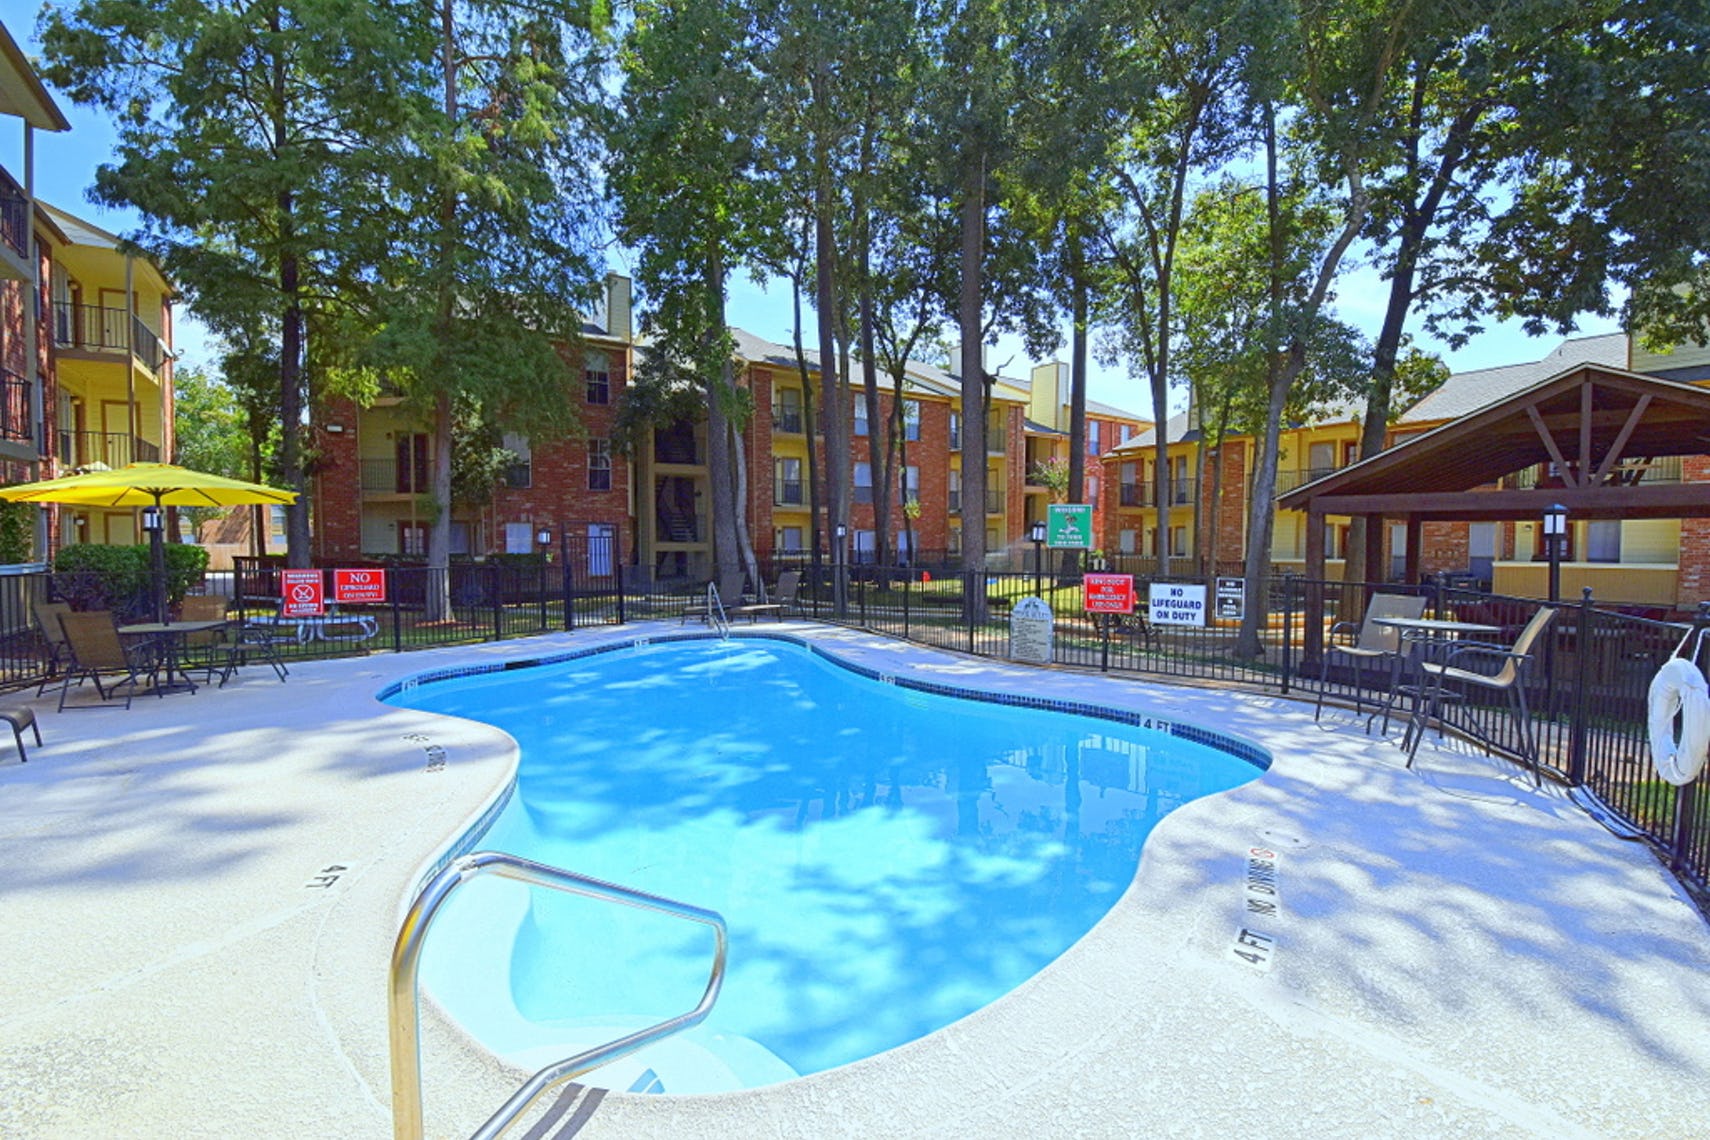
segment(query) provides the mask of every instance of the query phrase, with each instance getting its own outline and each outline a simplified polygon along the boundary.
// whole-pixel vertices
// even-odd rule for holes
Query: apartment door
[[[1469,524],[1469,570],[1479,582],[1487,585],[1492,581],[1496,551],[1498,524],[1494,522],[1481,522]]]
[[[97,316],[99,332],[99,347],[107,349],[124,349],[129,347],[129,308],[124,290],[100,289],[99,294],[99,311]]]
[[[101,404],[102,436],[99,447],[82,456],[80,462],[87,464],[100,461],[112,468],[118,468],[132,461],[131,428],[128,403],[121,401],[102,400]]]

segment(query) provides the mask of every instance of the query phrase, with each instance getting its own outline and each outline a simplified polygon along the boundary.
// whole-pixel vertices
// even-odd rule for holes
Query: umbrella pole
[[[157,494],[155,508],[155,520],[157,525],[149,530],[151,550],[152,585],[155,617],[156,622],[163,623],[168,622],[164,537],[165,517]]]

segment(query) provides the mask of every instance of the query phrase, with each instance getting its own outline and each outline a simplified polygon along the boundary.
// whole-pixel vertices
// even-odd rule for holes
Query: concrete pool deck
[[[570,1090],[548,1135],[586,1138],[1299,1136],[1681,1136],[1702,1134],[1710,1117],[1710,929],[1646,846],[1614,838],[1551,785],[1537,792],[1515,767],[1431,735],[1410,772],[1394,742],[1365,736],[1351,713],[1272,696],[1182,687],[970,659],[851,631],[784,624],[756,628],[811,638],[854,662],[961,686],[1103,703],[1217,728],[1265,747],[1276,761],[1262,780],[1176,810],[1154,831],[1128,894],[1084,940],[1009,996],[944,1030],[873,1059],[762,1090],[683,1098]],[[225,689],[137,699],[132,708],[58,713],[38,700],[45,742],[24,765],[0,746],[0,1137],[382,1137],[390,1135],[386,975],[399,915],[424,864],[507,784],[516,760],[510,738],[487,727],[378,704],[372,697],[386,682],[450,664],[518,659],[649,635],[646,624],[462,648],[301,664],[284,685],[255,667]],[[518,1082],[430,1023],[423,1040],[429,1135],[468,1135]]]

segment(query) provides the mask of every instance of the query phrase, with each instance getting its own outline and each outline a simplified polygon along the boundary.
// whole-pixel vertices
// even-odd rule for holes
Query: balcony
[[[431,489],[430,473],[425,462],[399,464],[394,458],[380,459],[365,459],[360,461],[361,491],[371,494],[427,494]]]
[[[947,492],[948,506],[948,513],[953,514],[960,514],[962,508],[961,504],[962,494],[959,489],[954,489]]]
[[[1609,482],[1614,485],[1659,484],[1679,484],[1683,480],[1680,456],[1668,456],[1653,459],[1639,458],[1626,460],[1618,464],[1610,473]],[[1546,465],[1534,465],[1505,478],[1501,484],[1507,489],[1531,490],[1543,484],[1548,485]]]
[[[54,341],[57,348],[105,355],[130,353],[149,370],[158,373],[168,356],[158,336],[135,315],[123,309],[79,304],[61,301],[54,304]]]
[[[0,243],[27,264],[29,257],[29,233],[28,202],[21,188],[5,171],[0,170]]]
[[[1341,467],[1332,466],[1288,470],[1278,469],[1276,477],[1275,494],[1280,495],[1341,470]]]
[[[988,455],[996,456],[1005,454],[1007,450],[1008,434],[1001,425],[995,426],[988,430],[986,448]]]
[[[88,468],[100,463],[109,468],[117,468],[133,462],[158,462],[160,458],[160,445],[124,433],[61,431],[58,435],[58,461],[62,468]]]
[[[1139,508],[1154,507],[1156,503],[1156,484],[1149,482],[1121,484],[1119,501],[1122,507]],[[1194,501],[1198,480],[1190,478],[1177,478],[1168,482],[1168,506],[1191,506]]]
[[[774,504],[778,506],[800,506],[804,504],[803,484],[799,481],[777,481],[775,485]]]
[[[679,422],[668,426],[656,428],[654,432],[654,461],[661,464],[696,465],[704,463],[693,423]]]
[[[775,433],[784,433],[801,434],[803,430],[803,416],[799,407],[791,407],[775,404],[772,411],[773,421],[773,429]]]
[[[19,374],[6,369],[0,369],[0,440],[12,442],[27,442],[33,439],[30,382]]]
[[[1006,497],[1004,492],[1000,490],[987,490],[986,495],[986,514],[991,515],[1000,515],[1005,512],[1006,502]]]

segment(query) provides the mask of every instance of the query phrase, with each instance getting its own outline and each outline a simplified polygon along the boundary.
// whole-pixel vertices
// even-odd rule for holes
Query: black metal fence
[[[760,570],[770,584],[786,569],[801,575],[792,615],[845,624],[949,650],[993,657],[1010,657],[1011,612],[1018,600],[1038,594],[1052,607],[1052,663],[1124,674],[1233,684],[1346,701],[1355,697],[1356,675],[1322,648],[1336,622],[1358,623],[1377,592],[1424,594],[1427,615],[1492,626],[1491,642],[1511,644],[1540,602],[1435,584],[1412,586],[1273,578],[1255,656],[1239,652],[1237,620],[1216,617],[1214,588],[1203,579],[1137,577],[1134,614],[1090,614],[1083,607],[1082,574],[1047,559],[1033,572],[930,571],[915,567],[833,566],[783,559]],[[1472,688],[1442,713],[1446,724],[1497,751],[1517,756],[1527,727],[1538,742],[1539,764],[1616,820],[1649,839],[1686,884],[1703,893],[1710,884],[1710,779],[1678,789],[1656,777],[1648,746],[1648,691],[1651,678],[1696,628],[1710,631],[1706,610],[1692,623],[1600,605],[1588,594],[1560,606],[1522,673],[1530,717],[1520,725],[1502,695]],[[506,556],[434,570],[418,565],[386,565],[384,601],[338,602],[335,570],[317,570],[326,603],[323,614],[296,616],[282,598],[282,568],[260,564],[168,584],[175,599],[187,592],[223,595],[233,616],[273,630],[286,661],[481,642],[655,618],[679,619],[705,599],[705,587],[654,582],[641,568],[619,564],[609,546],[597,540],[561,541],[551,554]],[[0,686],[31,686],[46,677],[51,656],[33,614],[36,602],[66,600],[79,609],[110,608],[120,621],[147,619],[150,583],[103,581],[36,570],[0,575]],[[1209,611],[1203,624],[1157,624],[1147,619],[1145,601],[1153,584],[1205,586]],[[1390,692],[1390,672],[1370,668],[1358,678],[1362,703],[1378,703]]]

